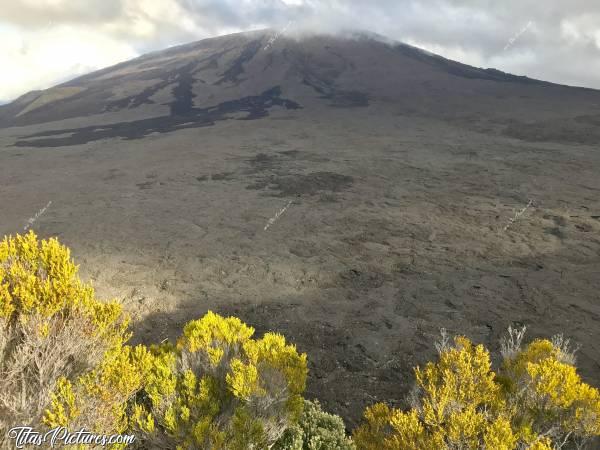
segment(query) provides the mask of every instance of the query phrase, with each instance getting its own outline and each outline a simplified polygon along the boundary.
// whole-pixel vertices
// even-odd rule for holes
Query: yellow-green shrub
[[[376,404],[365,411],[364,422],[353,434],[358,449],[372,450],[437,449],[483,449],[506,450],[526,448],[538,450],[556,448],[572,443],[580,447],[587,441],[600,434],[600,392],[582,382],[572,364],[572,355],[563,347],[546,340],[536,340],[524,349],[514,348],[508,354],[498,374],[493,372],[488,351],[480,345],[476,346],[464,337],[455,337],[453,345],[442,344],[438,361],[429,363],[423,368],[415,368],[416,386],[413,409],[406,411],[390,408],[383,404]]]
[[[64,426],[71,430],[78,430],[82,428],[108,434],[123,433],[129,430],[131,424],[128,415],[134,397],[142,388],[145,382],[151,357],[146,347],[141,345],[136,347],[122,346],[108,350],[98,365],[72,381],[64,377],[60,377],[54,390],[51,395],[51,402],[43,417],[43,423],[50,428]]]
[[[202,319],[190,322],[185,326],[183,334],[175,347],[169,344],[151,348],[152,360],[148,362],[146,381],[144,391],[148,401],[136,404],[134,414],[141,441],[153,446],[168,449],[232,449],[267,448],[277,440],[288,426],[294,423],[302,412],[303,400],[301,396],[304,389],[307,371],[305,355],[299,355],[294,346],[286,344],[284,336],[268,332],[260,339],[252,339],[255,330],[233,317],[224,318],[209,311]]]
[[[278,334],[267,333],[260,339],[252,339],[254,330],[235,318],[224,318],[208,312],[204,318],[188,323],[176,346],[165,344],[148,348],[127,346],[127,320],[118,303],[97,301],[92,286],[81,282],[69,251],[55,239],[40,240],[31,232],[26,235],[5,238],[0,244],[0,446],[6,444],[6,431],[13,426],[29,425],[38,430],[48,427],[64,426],[71,430],[85,429],[106,434],[138,431],[141,444],[162,448],[190,448],[231,449],[262,448],[273,443],[289,425],[295,423],[302,411],[302,398],[307,372],[305,355],[301,355]]]
[[[4,447],[9,427],[29,425],[36,429],[63,425],[74,431],[83,428],[100,433],[135,433],[142,448],[231,450],[254,449],[354,449],[354,444],[345,437],[342,420],[321,411],[318,405],[302,400],[307,373],[306,355],[301,355],[279,335],[272,332],[254,340],[254,330],[236,318],[224,318],[210,312],[201,319],[189,322],[175,345],[168,343],[157,346],[127,346],[127,319],[118,303],[97,301],[91,286],[80,281],[68,249],[53,239],[39,241],[32,231],[26,235],[6,238],[0,243],[0,447]],[[536,340],[521,350],[522,332],[511,331],[503,346],[504,363],[494,373],[487,350],[463,337],[456,337],[452,345],[443,340],[437,361],[415,369],[416,381],[413,406],[408,412],[377,403],[365,411],[365,421],[354,433],[356,448],[369,450],[442,449],[547,450],[572,446],[580,448],[600,433],[600,391],[582,382],[574,366],[574,356],[563,339]]]
[[[538,339],[527,345],[525,349],[504,360],[499,379],[503,386],[516,429],[524,436],[541,434],[550,438],[555,442],[572,442],[580,446],[592,437],[600,435],[600,391],[583,382],[572,365],[573,357],[569,352],[549,340]]]
[[[91,285],[83,283],[78,276],[78,268],[70,258],[70,250],[53,238],[39,241],[34,231],[14,237],[5,237],[0,244],[0,316],[6,326],[21,321],[27,321],[30,316],[40,316],[43,320],[41,332],[45,334],[49,332],[52,319],[59,319],[64,321],[73,316],[83,321],[82,326],[90,336],[101,336],[106,339],[114,346],[123,342],[127,323],[122,314],[121,305],[116,302],[101,302],[96,299]]]
[[[76,416],[85,421],[88,430],[98,425],[85,415],[94,410],[88,406],[95,401],[92,391],[89,399],[72,397],[74,391],[81,392],[79,386],[89,382],[94,373],[98,375],[98,389],[113,390],[113,380],[105,377],[113,355],[118,355],[128,336],[126,332],[127,321],[118,302],[99,302],[95,297],[93,288],[79,279],[77,267],[70,258],[70,252],[55,239],[39,240],[32,231],[22,236],[6,237],[0,243],[0,445],[6,437],[5,431],[13,426],[29,425],[39,429],[44,423],[48,425],[75,421]],[[115,416],[105,416],[97,431],[114,431],[119,418]],[[120,398],[113,401],[109,408],[118,409],[115,404],[127,399]]]

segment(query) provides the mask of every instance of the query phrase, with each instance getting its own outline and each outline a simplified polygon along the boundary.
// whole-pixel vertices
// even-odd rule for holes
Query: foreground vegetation
[[[256,339],[253,329],[234,317],[225,318],[211,312],[187,324],[177,342],[151,346],[129,346],[128,320],[119,303],[98,301],[91,286],[80,281],[68,249],[54,239],[39,241],[32,231],[26,235],[6,238],[0,244],[0,446],[10,448],[15,446],[6,436],[10,427],[28,425],[39,431],[63,425],[71,430],[85,429],[103,434],[134,433],[139,448],[185,449],[371,450],[430,449],[543,449],[582,448],[600,434],[600,391],[580,381],[568,342],[559,337],[522,344],[524,330],[510,330],[502,346],[502,364],[494,372],[488,350],[460,336],[450,340],[444,333],[438,347],[439,359],[415,370],[416,383],[409,410],[403,411],[379,403],[366,409],[363,423],[349,436],[340,417],[323,412],[319,403],[303,399],[307,370],[306,355],[300,353],[280,335],[272,332]]]

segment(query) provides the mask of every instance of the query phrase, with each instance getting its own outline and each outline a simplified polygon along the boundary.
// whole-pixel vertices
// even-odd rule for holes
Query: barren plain
[[[365,406],[381,399],[400,406],[413,383],[412,367],[432,359],[441,327],[496,349],[508,325],[528,325],[528,338],[562,333],[581,347],[577,354],[582,377],[597,386],[600,380],[600,91],[548,84],[491,70],[472,68],[398,44],[383,43],[369,36],[292,38],[282,37],[266,48],[271,31],[224,36],[154,54],[70,82],[48,93],[32,93],[0,109],[0,235],[21,233],[31,217],[51,202],[30,227],[42,237],[56,236],[71,249],[85,279],[92,282],[101,298],[121,298],[134,318],[134,342],[153,343],[178,336],[184,323],[209,311],[238,316],[258,331],[278,330],[309,356],[308,394],[354,426]]]

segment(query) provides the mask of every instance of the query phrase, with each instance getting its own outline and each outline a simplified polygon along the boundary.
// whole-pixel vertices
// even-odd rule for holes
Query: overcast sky
[[[292,28],[331,32],[352,28],[372,31],[478,67],[491,67],[517,74],[567,84],[600,88],[600,0],[278,0],[0,0],[0,102],[6,102],[30,90],[46,88],[81,74],[169,46],[233,32],[270,27],[284,28],[292,21]]]

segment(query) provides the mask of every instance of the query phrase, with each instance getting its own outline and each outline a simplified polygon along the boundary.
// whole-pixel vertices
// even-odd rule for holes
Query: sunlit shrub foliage
[[[123,368],[113,359],[120,353],[127,338],[127,321],[119,303],[98,301],[91,286],[80,281],[77,267],[70,258],[70,252],[55,239],[39,240],[32,231],[22,236],[6,237],[0,243],[0,444],[6,437],[6,430],[14,426],[31,426],[38,430],[45,425],[82,422],[90,429],[106,432],[121,430],[123,399],[138,388],[119,390],[108,373],[111,363],[122,374]],[[117,392],[124,397],[115,399],[100,395],[100,391]]]
[[[581,448],[594,437],[600,435],[600,395],[598,390],[582,382],[573,365],[574,357],[560,337],[553,341],[535,340],[522,350],[520,346],[523,333],[510,331],[511,337],[520,336],[504,346],[504,361],[497,373],[492,371],[489,352],[482,346],[473,344],[465,337],[456,337],[451,346],[445,339],[439,347],[439,359],[415,370],[416,384],[412,407],[408,412],[390,408],[384,404],[375,404],[364,412],[364,423],[353,433],[358,449],[372,450],[429,449],[491,449],[495,450]]]
[[[6,238],[0,243],[0,448],[8,447],[7,430],[14,426],[30,426],[37,431],[63,425],[72,431],[83,429],[103,434],[126,433],[135,435],[138,448],[227,450],[427,450],[431,449],[538,450],[582,448],[600,434],[600,392],[582,381],[576,370],[574,353],[561,335],[550,340],[538,339],[522,347],[524,330],[511,330],[502,344],[502,364],[494,371],[488,350],[459,335],[451,342],[445,335],[438,345],[439,358],[415,369],[416,383],[409,410],[403,411],[378,403],[366,409],[363,423],[348,438],[342,419],[322,411],[320,404],[302,399],[308,370],[306,357],[280,335],[272,332],[255,339],[253,329],[234,317],[225,318],[211,312],[186,324],[178,342],[150,346],[128,347],[128,321],[119,303],[98,301],[91,286],[81,281],[68,249],[55,239],[39,240],[33,232]]]
[[[134,416],[141,440],[156,448],[205,449],[265,449],[270,447],[288,427],[296,422],[302,412],[303,404],[302,394],[307,374],[306,356],[298,354],[294,346],[287,344],[283,336],[269,332],[259,339],[252,339],[255,330],[234,317],[224,318],[209,311],[202,319],[188,322],[176,346],[166,345],[152,348],[151,355],[145,363],[147,375],[144,390],[146,401],[136,404]]]

